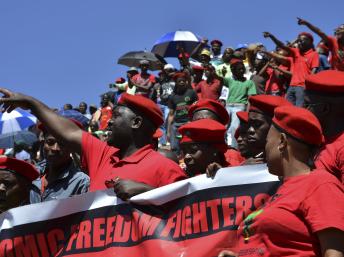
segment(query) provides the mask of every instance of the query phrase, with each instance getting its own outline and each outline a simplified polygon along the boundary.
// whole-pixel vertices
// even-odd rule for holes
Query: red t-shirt
[[[238,232],[239,233],[238,250],[239,256],[296,256],[300,257],[305,256],[321,256],[320,247],[316,233],[327,228],[336,228],[344,231],[344,189],[337,179],[324,170],[315,170],[308,174],[287,178],[277,191],[267,202],[262,208],[248,215],[240,225]]]
[[[232,148],[228,148],[228,149],[225,153],[226,162],[229,164],[228,167],[236,166],[240,166],[243,161],[245,161],[245,158],[241,156],[240,152]]]
[[[305,79],[307,75],[311,74],[312,70],[315,68],[319,67],[319,56],[317,52],[312,49],[311,49],[304,53],[301,53],[299,49],[297,48],[289,48],[292,52],[291,56],[293,61],[292,62],[291,68],[292,76],[290,84],[290,86],[305,86]]]
[[[344,132],[343,132],[336,137],[331,140],[329,140],[319,154],[316,159],[315,164],[317,168],[322,168],[328,171],[337,177],[342,184],[344,185]]]
[[[269,77],[266,83],[265,89],[265,93],[269,94],[270,93],[275,92],[279,92],[283,93],[285,91],[284,87],[286,82],[286,79],[281,78],[276,75],[274,70],[272,68],[268,67],[266,71],[269,76]],[[280,69],[288,71],[289,69],[289,67],[283,65],[279,65],[279,67]]]
[[[160,187],[186,178],[185,174],[177,164],[153,150],[150,144],[143,147],[130,156],[123,159],[119,159],[119,149],[110,146],[89,134],[83,131],[82,138],[82,165],[89,171],[90,181],[90,191],[106,189],[104,182],[107,180],[114,179],[118,177],[122,179],[128,179],[147,184],[153,187]]]
[[[107,127],[109,121],[112,117],[112,108],[110,106],[106,106],[106,107],[101,108],[101,113],[99,123],[99,130],[105,130]]]
[[[333,69],[341,71],[344,71],[344,47],[342,47],[340,48],[336,37],[330,36],[328,36],[328,46],[331,52],[331,57],[330,61],[332,68]]]
[[[209,83],[205,80],[203,80],[197,84],[196,88],[196,92],[200,93],[201,96],[200,99],[209,99],[218,100],[221,95],[222,85],[222,83],[217,79],[213,79],[213,81]]]
[[[136,87],[135,94],[138,95],[142,95],[146,97],[148,97],[151,89],[154,84],[156,83],[155,76],[152,74],[148,74],[143,76],[140,72],[139,74],[134,75],[131,80],[131,81]]]

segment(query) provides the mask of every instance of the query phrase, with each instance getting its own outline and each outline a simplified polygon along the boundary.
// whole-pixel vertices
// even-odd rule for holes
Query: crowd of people
[[[263,32],[264,37],[272,40],[276,45],[275,51],[268,51],[262,43],[241,44],[235,49],[229,47],[222,50],[223,42],[202,40],[192,53],[186,53],[182,48],[178,48],[180,66],[178,70],[171,64],[164,65],[157,76],[149,72],[150,64],[149,60],[141,60],[138,68],[132,67],[127,71],[126,78],[118,78],[111,86],[114,90],[101,95],[101,107],[90,106],[87,113],[87,104],[83,102],[75,109],[89,120],[86,125],[70,117],[65,117],[33,97],[0,88],[2,111],[11,111],[18,107],[30,110],[41,123],[34,129],[41,136],[37,147],[31,147],[29,160],[16,159],[14,155],[0,158],[0,212],[22,205],[64,198],[90,191],[112,188],[120,199],[126,200],[135,195],[181,180],[201,174],[214,177],[219,168],[266,163],[270,173],[279,176],[282,183],[278,190],[261,208],[250,214],[243,220],[238,231],[237,248],[220,252],[218,256],[322,256],[331,257],[344,256],[344,24],[336,28],[334,36],[329,36],[306,20],[298,18],[298,24],[317,34],[322,39],[315,48],[313,34],[309,32],[300,33],[295,40],[285,44],[269,32]],[[74,108],[69,103],[63,107],[66,111]]]

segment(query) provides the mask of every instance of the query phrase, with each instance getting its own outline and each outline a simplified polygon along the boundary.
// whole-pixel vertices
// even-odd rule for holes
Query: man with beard
[[[151,145],[152,137],[157,128],[163,123],[162,113],[158,106],[150,100],[141,96],[134,96],[124,93],[118,103],[113,109],[113,114],[107,128],[108,134],[108,142],[103,142],[82,130],[71,121],[58,115],[43,103],[32,97],[0,88],[0,92],[4,94],[0,101],[2,105],[2,110],[10,112],[18,107],[31,110],[34,115],[40,120],[51,134],[63,145],[67,145],[71,152],[80,153],[83,166],[89,173],[90,179],[90,191],[101,190],[111,186],[119,198],[126,200],[134,195],[186,178],[179,166],[153,150]]]
[[[321,150],[315,162],[316,167],[325,169],[334,175],[344,184],[344,119],[344,110],[343,106],[344,102],[344,72],[332,70],[328,70],[309,76],[306,80],[305,103],[305,107],[311,111],[320,121],[325,139],[325,144]]]
[[[298,35],[297,44],[298,48],[290,47],[286,46],[272,34],[268,32],[264,32],[263,34],[265,38],[269,38],[279,47],[287,52],[288,56],[292,57],[291,69],[292,75],[289,87],[287,91],[286,98],[293,104],[297,106],[302,107],[304,102],[304,95],[305,79],[307,75],[311,74],[316,72],[319,66],[319,55],[314,49],[313,40],[314,42],[313,36],[309,33],[303,32]]]
[[[48,131],[43,124],[39,124],[38,128],[43,132],[43,152],[44,160],[37,165],[41,167],[42,176],[40,179],[33,182],[33,189],[30,194],[30,202],[33,203],[48,201],[50,200],[67,198],[76,195],[82,194],[88,192],[90,181],[89,177],[78,167],[71,157],[71,153],[68,146],[65,145],[58,142],[54,136]],[[70,119],[80,128],[83,129],[82,124],[75,120]]]

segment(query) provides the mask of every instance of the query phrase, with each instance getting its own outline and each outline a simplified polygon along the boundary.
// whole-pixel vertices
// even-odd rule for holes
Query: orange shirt
[[[99,130],[105,130],[107,128],[108,122],[112,117],[112,108],[110,106],[106,106],[106,107],[101,108],[101,112],[100,121]]]

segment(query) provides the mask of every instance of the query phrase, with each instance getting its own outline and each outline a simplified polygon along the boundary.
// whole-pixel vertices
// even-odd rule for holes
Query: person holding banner
[[[283,183],[276,192],[265,204],[262,208],[248,215],[240,225],[238,232],[238,256],[314,256],[335,257],[344,256],[344,188],[336,178],[323,169],[313,169],[313,162],[315,152],[324,140],[320,123],[314,115],[308,110],[293,106],[283,106],[276,109],[267,138],[266,148],[266,158],[269,172],[283,178]],[[225,251],[218,256],[233,256],[233,252]]]
[[[39,173],[34,166],[27,162],[20,160],[8,157],[1,157],[0,160],[0,214],[12,208],[18,207],[29,203],[29,198],[31,186],[32,181],[33,181],[39,177]]]
[[[178,129],[182,137],[180,144],[186,167],[186,172],[190,177],[205,173],[209,176],[213,177],[218,169],[230,166],[226,161],[224,153],[227,151],[228,147],[225,141],[225,137],[226,129],[224,125],[212,119],[202,119],[185,124]]]
[[[102,190],[112,186],[118,197],[125,200],[134,195],[186,178],[185,174],[177,164],[153,150],[151,145],[152,137],[157,128],[162,125],[163,121],[162,113],[158,106],[151,100],[142,96],[135,96],[123,93],[118,103],[113,109],[113,116],[109,122],[107,129],[108,137],[107,142],[102,142],[88,133],[83,131],[70,120],[57,114],[43,103],[32,97],[0,88],[0,93],[5,94],[0,100],[2,111],[10,112],[16,108],[30,109],[35,116],[42,122],[47,129],[61,144],[69,146],[70,151],[80,153],[83,167],[89,172],[90,180],[90,191]]]

